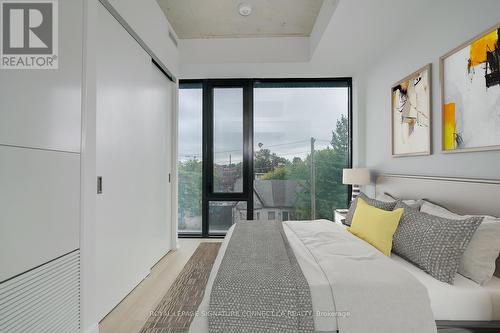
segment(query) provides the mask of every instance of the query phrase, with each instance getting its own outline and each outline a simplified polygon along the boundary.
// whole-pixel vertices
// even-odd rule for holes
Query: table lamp
[[[343,169],[343,184],[348,185],[352,185],[352,195],[351,202],[359,195],[360,191],[360,185],[365,185],[370,184],[370,173],[369,169],[363,168],[353,168],[349,169]]]

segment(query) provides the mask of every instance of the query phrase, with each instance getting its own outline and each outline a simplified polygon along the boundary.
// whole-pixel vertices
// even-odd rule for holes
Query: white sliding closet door
[[[103,6],[99,5],[99,43],[97,61],[97,175],[103,178],[103,192],[97,196],[97,281],[98,313],[101,319],[115,306],[149,273],[150,269],[171,247],[171,192],[168,176],[171,166],[172,83],[152,62],[150,57]]]

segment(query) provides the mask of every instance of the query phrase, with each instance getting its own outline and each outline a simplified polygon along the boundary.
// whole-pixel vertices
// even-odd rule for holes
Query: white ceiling
[[[437,5],[435,0],[340,0],[334,10],[328,11],[329,5],[334,6],[334,0],[325,0],[310,38],[203,39],[201,40],[189,39],[179,41],[179,54],[181,61],[180,70],[182,78],[193,78],[208,77],[212,78],[229,77],[316,77],[354,76],[363,73],[368,69],[402,40],[412,40],[408,33],[420,28],[432,34],[425,24],[427,17],[434,14],[433,8]],[[455,0],[438,1],[440,6],[447,6]],[[324,29],[320,29],[322,18],[326,21]],[[317,46],[313,48],[314,40]]]
[[[305,37],[310,36],[324,0],[158,0],[159,4],[176,33],[180,39],[219,38],[251,37]],[[252,14],[246,17],[239,15],[238,6],[243,2],[250,4],[253,9]]]

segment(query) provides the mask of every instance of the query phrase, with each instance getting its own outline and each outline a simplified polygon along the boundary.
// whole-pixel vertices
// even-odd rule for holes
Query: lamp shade
[[[350,185],[365,185],[370,184],[370,174],[369,169],[363,168],[353,168],[351,169],[343,169],[343,184]]]

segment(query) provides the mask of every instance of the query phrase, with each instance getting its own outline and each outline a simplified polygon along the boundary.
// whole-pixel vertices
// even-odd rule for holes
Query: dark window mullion
[[[211,171],[212,161],[212,153],[213,149],[210,144],[213,140],[211,139],[213,130],[212,126],[209,124],[213,123],[213,111],[210,106],[212,101],[211,95],[212,91],[211,91],[208,80],[204,80],[203,83],[203,121],[203,144],[202,187],[202,237],[208,237],[208,232],[209,228],[208,224],[209,208],[209,200],[208,195],[210,188],[209,184],[213,184],[213,175]]]
[[[245,193],[236,193],[232,194],[222,193],[211,193],[213,194],[208,194],[207,197],[209,201],[247,201],[249,196]]]
[[[253,93],[254,85],[253,80],[247,80],[244,91],[244,135],[245,133],[244,142],[244,159],[246,166],[244,169],[244,176],[247,178],[245,183],[247,190],[246,189],[247,197],[247,220],[253,220],[254,207],[253,196],[253,182],[254,178],[253,171],[253,154],[254,150],[253,145],[253,129],[254,125],[253,112]]]

